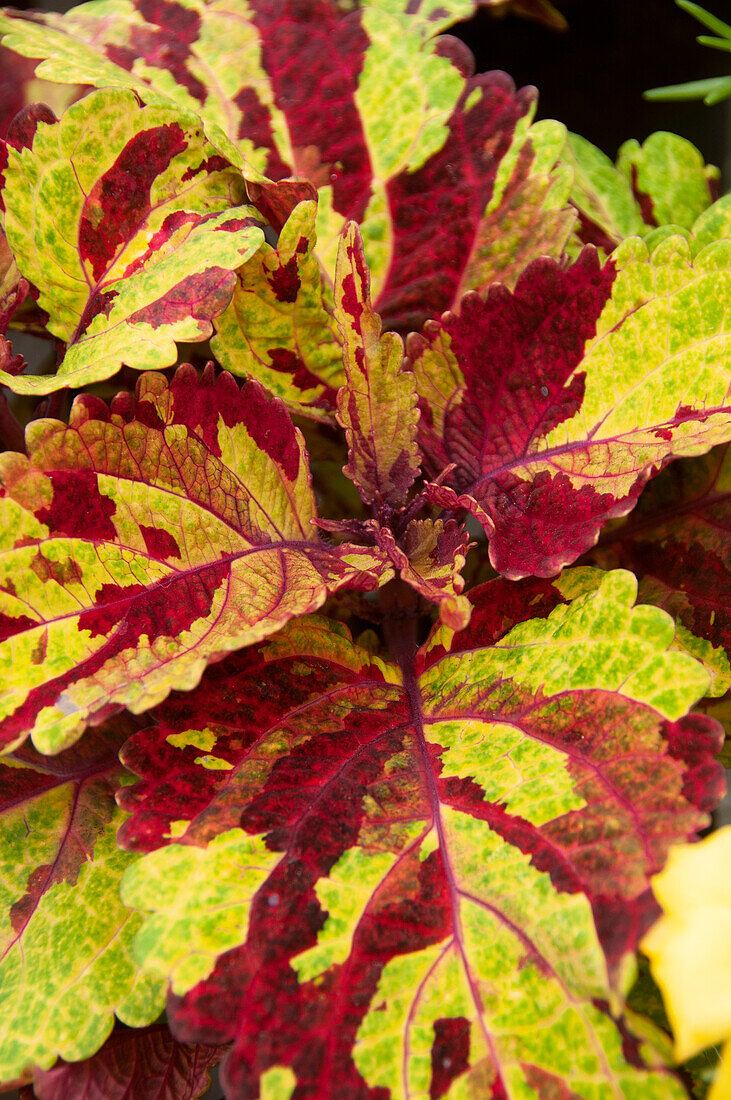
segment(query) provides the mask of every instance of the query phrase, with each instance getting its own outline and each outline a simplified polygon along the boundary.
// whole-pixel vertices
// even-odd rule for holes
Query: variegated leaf
[[[693,804],[692,774],[703,746],[705,767],[720,735],[708,718],[682,716],[707,685],[707,675],[691,657],[672,651],[673,623],[661,610],[632,605],[637,586],[628,572],[588,578],[581,570],[558,581],[513,585],[510,611],[499,580],[476,594],[472,623],[447,652],[431,643],[419,678],[407,645],[400,668],[384,663],[352,643],[343,627],[317,618],[292,623],[274,638],[213,668],[192,695],[173,696],[155,712],[155,724],[128,741],[123,759],[142,779],[120,796],[133,815],[120,836],[126,845],[149,851],[124,877],[123,897],[149,914],[135,945],[139,961],[174,984],[168,1009],[179,1038],[234,1041],[221,1075],[228,1096],[246,1096],[277,1082],[308,1095],[353,1098],[501,1094],[515,1100],[567,1088],[577,1096],[616,1094],[679,1100],[686,1093],[648,1048],[624,1043],[632,1024],[622,1017],[628,955],[655,913],[648,882],[674,840],[689,836],[708,819]]]
[[[251,381],[241,391],[230,375],[215,376],[211,367],[200,382],[192,368],[182,366],[169,386],[162,375],[143,375],[136,398],[122,393],[109,409],[96,398],[83,396],[75,401],[69,426],[53,420],[36,420],[28,430],[28,457],[7,452],[0,460],[4,550],[1,581],[3,691],[0,730],[3,745],[13,747],[32,731],[36,747],[55,753],[80,735],[85,723],[124,705],[137,714],[164,698],[172,687],[194,687],[208,662],[275,631],[292,616],[319,607],[328,592],[355,578],[365,586],[377,584],[383,556],[364,548],[330,550],[319,541],[312,523],[315,507],[304,443],[282,405]]]
[[[485,299],[466,297],[459,318],[448,314],[407,345],[423,407],[419,442],[434,475],[453,463],[456,468],[430,490],[432,499],[449,508],[467,508],[481,521],[491,541],[491,562],[505,576],[552,575],[593,544],[603,523],[631,510],[647,480],[673,458],[702,454],[731,435],[729,390],[731,357],[731,240],[717,241],[693,256],[686,240],[673,235],[650,254],[639,238],[629,238],[602,268],[589,250],[567,271],[547,260],[536,260],[521,277],[513,295],[496,286]]]
[[[345,430],[349,451],[349,460],[344,472],[355,483],[364,502],[380,509],[401,506],[420,471],[421,457],[416,439],[419,415],[414,375],[403,369],[403,342],[397,334],[381,332],[381,318],[374,312],[370,298],[370,278],[357,225],[351,222],[345,228],[341,243],[335,277],[335,315],[341,336],[346,379],[338,395],[338,421]]]
[[[130,731],[130,722],[89,736],[80,746],[46,761],[30,748],[0,763],[0,999],[4,1008],[0,1020],[0,1080],[14,1078],[33,1065],[49,1069],[60,1055],[73,1062],[93,1055],[112,1030],[114,1015],[135,1028],[152,1022],[161,1012],[164,991],[160,983],[139,972],[129,949],[140,922],[119,901],[119,879],[132,859],[116,846],[116,834],[125,817],[113,799],[123,777],[117,751]]]
[[[343,378],[342,348],[332,313],[332,293],[324,279],[314,253],[316,203],[311,200],[297,204],[280,231],[276,248],[264,243],[256,254],[239,272],[231,304],[213,323],[217,334],[211,341],[211,349],[223,366],[234,374],[253,376],[284,401],[290,411],[316,419],[331,419],[337,389]]]
[[[140,370],[170,365],[177,359],[176,340],[202,341],[212,333],[211,319],[227,307],[235,286],[235,271],[264,241],[256,210],[246,205],[243,178],[207,143],[198,120],[175,109],[152,106],[141,108],[133,92],[108,89],[91,94],[69,109],[60,123],[39,122],[25,149],[9,147],[4,190],[6,234],[21,273],[39,289],[39,305],[49,313],[48,329],[68,345],[56,375],[14,377],[6,372],[0,379],[17,392],[46,393],[65,385],[78,386],[112,376],[123,364]]]

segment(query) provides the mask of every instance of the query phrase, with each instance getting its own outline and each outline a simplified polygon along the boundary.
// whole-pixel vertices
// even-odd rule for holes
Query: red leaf
[[[195,1100],[206,1092],[210,1083],[210,1069],[220,1061],[226,1048],[180,1044],[173,1039],[166,1025],[157,1024],[144,1029],[129,1029],[118,1027],[95,1055],[79,1063],[59,1063],[51,1070],[34,1072],[34,1090],[37,1100]]]
[[[500,71],[470,78],[449,123],[449,135],[442,149],[414,172],[403,172],[389,182],[387,190],[394,227],[394,256],[375,308],[383,315],[384,326],[405,332],[418,330],[426,319],[457,307],[464,268],[493,190],[499,165],[510,146],[516,123],[528,114],[536,97],[532,87],[517,91],[511,79]]]

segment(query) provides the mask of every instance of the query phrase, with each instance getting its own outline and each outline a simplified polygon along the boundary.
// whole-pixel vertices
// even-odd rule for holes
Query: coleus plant
[[[65,15],[5,12],[0,27],[19,95],[2,117],[1,376],[2,660],[0,1079],[41,1100],[200,1097],[216,1064],[226,1096],[238,1100],[604,1100],[703,1097],[709,1075],[693,1064],[674,1068],[657,990],[637,970],[637,944],[660,914],[650,886],[672,845],[696,839],[725,790],[721,754],[730,681],[731,199],[716,197],[717,174],[684,139],[663,133],[623,146],[616,162],[554,122],[532,122],[536,96],[500,73],[474,75],[467,50],[443,31],[475,8],[476,1],[95,0]],[[44,338],[50,355],[29,366],[11,345],[14,330]],[[522,2],[523,13],[548,17],[551,5]]]

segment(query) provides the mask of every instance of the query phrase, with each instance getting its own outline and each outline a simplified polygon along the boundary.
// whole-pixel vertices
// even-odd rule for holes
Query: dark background
[[[503,68],[519,85],[536,84],[540,93],[537,118],[555,118],[594,143],[613,158],[622,142],[631,136],[642,141],[655,130],[670,130],[695,142],[707,161],[723,167],[725,189],[731,188],[731,99],[709,108],[700,101],[664,103],[644,101],[641,93],[649,88],[731,73],[731,54],[697,44],[696,35],[709,32],[671,0],[552,0],[570,23],[567,32],[556,32],[534,22],[512,16],[499,19],[482,10],[470,21],[452,29],[475,53],[478,71]],[[701,0],[701,5],[721,19],[731,23],[731,0]]]

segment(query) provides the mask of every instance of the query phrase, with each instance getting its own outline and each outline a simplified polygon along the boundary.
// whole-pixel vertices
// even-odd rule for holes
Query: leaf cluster
[[[475,75],[467,51],[443,31],[477,7],[473,0],[250,0],[94,0],[64,15],[0,13],[4,53],[28,102],[0,117],[0,438],[0,897],[0,1078],[39,1100],[194,1100],[218,1064],[227,1100],[517,1100],[703,1097],[707,1079],[675,1063],[656,986],[638,974],[638,944],[660,913],[651,885],[674,845],[696,839],[725,791],[721,754],[730,685],[731,198],[717,198],[717,173],[685,139],[664,132],[624,144],[615,162],[556,122],[534,122],[535,94],[498,72]],[[12,345],[30,334],[44,350],[31,365]],[[553,20],[551,4],[521,2],[522,14]]]

